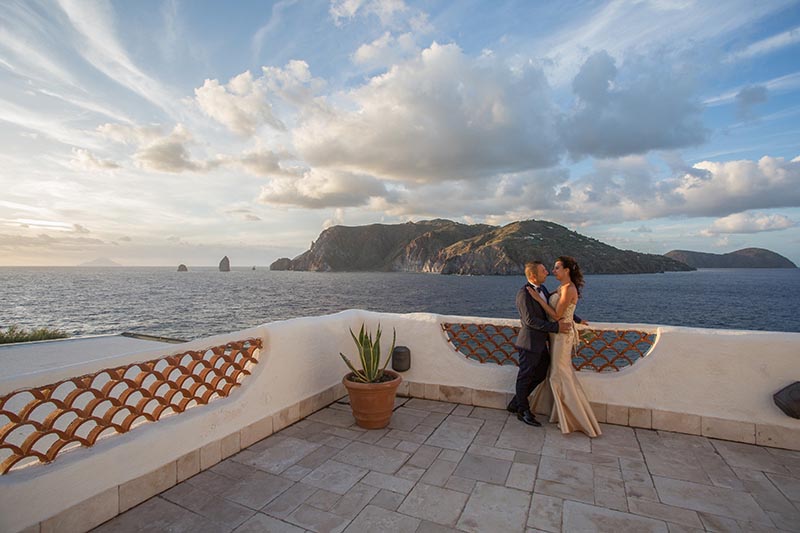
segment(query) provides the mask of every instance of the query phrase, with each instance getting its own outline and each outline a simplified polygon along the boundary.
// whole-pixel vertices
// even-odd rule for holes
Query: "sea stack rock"
[[[291,263],[291,259],[287,258],[280,258],[274,262],[269,266],[270,270],[279,271],[289,270]]]
[[[180,272],[188,272],[188,269],[186,265],[184,264],[180,264],[178,267],[177,271]]]
[[[220,262],[219,265],[219,271],[222,272],[229,272],[230,270],[230,262],[228,257],[224,256]]]

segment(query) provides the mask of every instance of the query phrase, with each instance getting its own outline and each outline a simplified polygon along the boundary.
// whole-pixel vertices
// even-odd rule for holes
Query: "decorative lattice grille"
[[[573,357],[573,365],[576,370],[602,372],[617,371],[633,364],[640,358],[645,356],[655,342],[655,334],[632,330],[605,330],[585,328],[581,330],[579,347]],[[468,358],[484,363],[492,363],[500,365],[518,365],[518,355],[514,343],[520,327],[485,324],[466,324],[446,323],[441,325],[451,345]]]
[[[258,361],[258,352],[262,346],[261,339],[253,338],[197,351],[188,351],[150,361],[112,368],[42,386],[15,391],[0,398],[0,474],[34,464],[52,462],[59,453],[78,446],[91,447],[99,438],[124,433],[143,423],[154,422],[173,414],[226,397],[241,383]]]

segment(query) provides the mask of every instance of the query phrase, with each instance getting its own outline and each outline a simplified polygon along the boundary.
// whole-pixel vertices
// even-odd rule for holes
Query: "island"
[[[222,272],[229,272],[230,270],[230,261],[228,257],[229,256],[224,256],[220,262],[219,265],[219,271]]]
[[[186,265],[184,264],[179,264],[177,271],[180,272],[188,272],[188,269]]]
[[[376,224],[361,226],[333,226],[323,231],[307,251],[293,259],[281,258],[270,265],[270,270],[418,272],[465,275],[521,275],[527,261],[539,259],[550,268],[559,255],[574,256],[586,274],[653,273],[671,271],[692,271],[693,267],[665,256],[619,249],[568,229],[553,222],[538,220],[517,221],[503,226],[480,224],[464,224],[442,219],[399,224]]]
[[[668,252],[666,256],[684,263],[695,268],[798,268],[795,264],[787,258],[772,251],[760,248],[746,248],[729,253],[719,254],[681,250],[675,250]]]

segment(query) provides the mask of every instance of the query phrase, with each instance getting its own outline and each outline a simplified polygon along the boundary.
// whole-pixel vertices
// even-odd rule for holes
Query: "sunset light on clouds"
[[[125,265],[214,265],[226,254],[236,266],[261,265],[303,252],[325,226],[391,223],[437,218],[496,224],[531,218],[550,220],[620,248],[655,253],[683,249],[721,253],[752,246],[770,249],[800,262],[800,1],[634,1],[590,2],[349,0],[257,2],[9,0],[0,5],[0,265],[74,265],[103,256]]]

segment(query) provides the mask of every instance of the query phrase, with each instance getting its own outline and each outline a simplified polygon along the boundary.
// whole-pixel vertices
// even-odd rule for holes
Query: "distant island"
[[[441,219],[400,224],[376,224],[352,227],[334,226],[323,231],[308,251],[293,259],[281,258],[272,263],[270,270],[327,271],[386,271],[473,275],[518,275],[523,273],[525,262],[539,258],[550,268],[558,255],[570,255],[576,258],[585,274],[648,273],[695,270],[691,266],[662,255],[640,253],[616,248],[548,221],[532,220],[514,222],[501,227],[483,224],[468,225]]]
[[[760,248],[747,248],[724,254],[719,254],[680,250],[669,251],[665,256],[675,259],[695,268],[798,268],[795,264],[785,257],[772,251]]]
[[[93,260],[79,264],[78,266],[83,267],[118,267],[122,266],[122,265],[108,258],[100,257]]]

